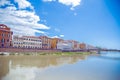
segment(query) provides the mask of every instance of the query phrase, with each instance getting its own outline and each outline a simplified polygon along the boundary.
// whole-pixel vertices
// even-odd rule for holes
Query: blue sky
[[[92,45],[97,46],[108,48],[115,48],[120,49],[120,42],[119,44],[120,38],[120,9],[119,11],[120,5],[119,7],[120,1],[118,0],[10,0],[12,1],[6,0],[1,0],[0,5],[0,16],[2,20],[0,20],[0,23],[2,23],[6,24],[11,27],[15,34],[22,34],[39,36],[40,35],[47,35],[51,37],[60,37],[64,39],[69,39],[76,40],[80,42],[84,42]],[[13,19],[11,20],[6,20],[6,18]]]

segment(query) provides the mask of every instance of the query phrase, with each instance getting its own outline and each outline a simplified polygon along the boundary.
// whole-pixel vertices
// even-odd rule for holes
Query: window
[[[6,41],[9,42],[9,39]]]
[[[4,37],[4,33],[2,33],[3,38]]]
[[[8,34],[8,37],[10,37],[10,34]]]
[[[2,44],[2,47],[4,47],[4,44]]]
[[[5,39],[1,39],[1,42],[4,43],[5,41]]]

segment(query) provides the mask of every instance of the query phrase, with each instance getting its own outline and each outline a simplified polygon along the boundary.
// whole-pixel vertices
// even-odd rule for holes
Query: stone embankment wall
[[[61,52],[61,50],[55,50],[49,49],[45,50],[37,49],[29,49],[17,48],[0,48],[0,52]]]

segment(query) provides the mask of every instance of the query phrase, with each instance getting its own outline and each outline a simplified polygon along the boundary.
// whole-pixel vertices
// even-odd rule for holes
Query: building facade
[[[42,49],[51,49],[51,41],[52,39],[46,36],[40,36],[39,38],[41,39],[42,43]]]
[[[57,43],[61,42],[62,40],[63,42],[63,39],[57,38],[52,38],[51,45],[51,49],[57,49]]]
[[[79,50],[80,49],[79,44],[79,42],[74,40],[68,40],[71,44],[72,42],[72,49],[75,50]]]
[[[73,49],[75,50],[79,50],[80,49],[79,44],[79,42],[74,40],[73,41],[73,47],[74,45]]]
[[[57,49],[64,50],[73,50],[73,45],[70,41],[64,40],[65,41],[61,41],[57,43]]]
[[[85,43],[80,43],[79,45],[80,49],[86,49],[86,47],[87,47]]]
[[[39,37],[31,36],[13,36],[13,47],[16,48],[27,48],[38,49],[42,49],[42,41]]]
[[[86,49],[95,49],[97,48],[92,45],[87,44],[86,47]]]
[[[7,48],[12,46],[12,35],[13,33],[10,28],[9,28],[5,25],[4,24],[0,24],[0,48]]]

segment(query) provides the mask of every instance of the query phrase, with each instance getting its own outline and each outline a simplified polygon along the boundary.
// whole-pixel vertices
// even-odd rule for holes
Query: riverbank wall
[[[31,49],[19,48],[0,48],[0,52],[63,52],[61,50],[53,49],[43,49],[45,50],[41,49]]]

